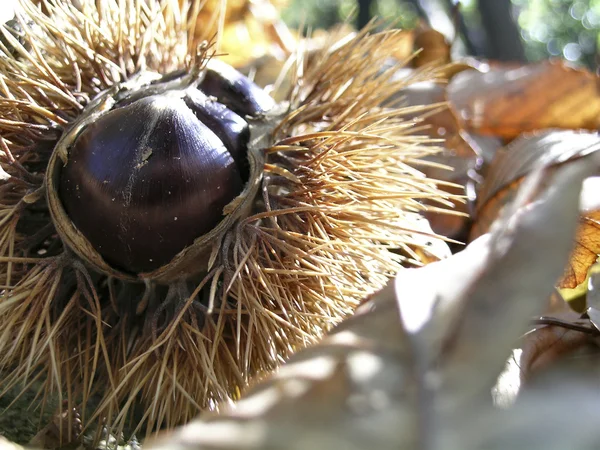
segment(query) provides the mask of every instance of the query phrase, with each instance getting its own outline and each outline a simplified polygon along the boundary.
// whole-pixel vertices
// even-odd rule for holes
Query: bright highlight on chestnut
[[[122,97],[107,111],[80,129],[67,150],[67,161],[60,171],[59,196],[67,214],[75,226],[109,265],[120,271],[135,274],[153,271],[168,263],[178,253],[215,227],[223,219],[223,208],[241,193],[248,176],[247,147],[250,128],[243,117],[260,114],[274,105],[271,98],[239,72],[220,64],[200,74],[200,79],[189,79],[194,75],[182,75],[174,80],[168,75],[145,85],[120,91],[112,97]],[[201,92],[205,87],[210,97]]]

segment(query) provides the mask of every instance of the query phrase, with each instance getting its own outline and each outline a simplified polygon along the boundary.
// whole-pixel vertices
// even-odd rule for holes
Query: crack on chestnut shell
[[[143,73],[102,93],[88,105],[82,115],[60,139],[50,159],[46,183],[48,205],[62,241],[91,266],[100,272],[123,279],[148,279],[166,283],[206,271],[220,242],[235,220],[249,214],[261,180],[264,155],[249,143],[253,140],[263,142],[274,126],[267,123],[264,108],[273,108],[275,102],[259,88],[232,68],[222,77],[217,71],[223,66],[219,63],[199,73],[177,73],[160,76],[150,73]],[[208,74],[226,88],[205,95],[200,89]],[[259,131],[259,138],[252,134],[251,127]],[[229,82],[235,83],[234,87],[226,87]]]

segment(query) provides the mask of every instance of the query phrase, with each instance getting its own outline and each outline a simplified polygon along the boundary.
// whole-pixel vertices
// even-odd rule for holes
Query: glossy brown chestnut
[[[275,104],[273,99],[258,86],[232,67],[218,60],[211,60],[208,65],[206,74],[200,84],[202,91],[208,95],[218,98],[221,102],[243,117],[248,115],[253,116],[270,110]]]
[[[66,213],[76,228],[110,266],[121,272],[135,274],[151,272],[167,264],[179,253],[201,236],[211,231],[223,218],[223,209],[241,193],[248,176],[247,149],[249,134],[247,122],[226,106],[198,90],[194,84],[185,88],[171,89],[167,80],[162,87],[159,82],[143,88],[114,103],[111,109],[83,126],[68,149],[68,159],[60,171],[58,186],[59,197]],[[259,88],[246,79],[240,98],[251,98],[254,90]],[[226,101],[235,105],[225,92]],[[249,111],[243,107],[240,113],[245,114]]]

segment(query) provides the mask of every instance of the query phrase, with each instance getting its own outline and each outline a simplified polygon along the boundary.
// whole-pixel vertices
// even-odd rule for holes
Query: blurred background
[[[452,0],[290,0],[283,14],[284,20],[292,27],[309,24],[312,29],[321,28],[327,29],[341,22],[348,21],[358,27],[365,25],[373,16],[381,17],[387,23],[393,23],[403,27],[413,27],[421,22],[429,25],[442,33],[450,40],[456,43],[455,48],[460,54],[505,61],[536,61],[551,57],[559,57],[578,65],[586,66],[594,70],[598,67],[600,42],[600,0],[464,0],[460,1]]]

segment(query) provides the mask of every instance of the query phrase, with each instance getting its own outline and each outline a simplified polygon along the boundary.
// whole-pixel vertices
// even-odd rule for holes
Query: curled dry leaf
[[[596,347],[596,342],[600,334],[594,326],[593,321],[572,309],[568,302],[567,303],[557,289],[550,298],[549,304],[542,316],[535,321],[535,328],[523,336],[520,346],[518,358],[519,372],[518,382],[526,387],[529,382],[536,380],[540,374],[544,376],[548,368],[559,367],[566,362],[565,358],[572,357],[577,353],[581,353],[591,346]],[[569,366],[572,367],[572,361],[569,361]]]
[[[521,381],[522,383],[527,382],[541,373],[560,362],[562,358],[574,356],[576,352],[587,350],[590,346],[597,347],[597,337],[592,334],[568,328],[563,326],[552,325],[538,328],[527,335],[522,345],[522,353],[519,362]],[[582,321],[577,314],[573,313],[569,316],[565,316],[563,320],[567,321],[571,321],[575,324]]]
[[[536,169],[531,182],[524,185],[511,214],[500,218],[491,234],[472,243],[463,252],[425,267],[403,271],[395,281],[361,306],[356,315],[339,326],[318,344],[295,354],[280,370],[247,392],[237,404],[217,415],[207,415],[147,445],[146,449],[258,449],[270,448],[305,449],[407,449],[536,448],[565,449],[565,436],[558,433],[557,425],[566,419],[560,409],[547,409],[543,418],[531,413],[532,408],[546,408],[551,402],[565,404],[570,398],[560,397],[556,400],[535,399],[507,415],[494,409],[490,400],[490,388],[519,334],[526,330],[530,315],[542,310],[568,255],[576,225],[581,181],[600,161],[589,156],[583,160],[571,161],[550,174]],[[577,410],[567,419],[586,424],[586,429],[600,439],[594,415],[581,416]],[[552,183],[543,187],[538,184],[545,177],[552,177]],[[600,408],[585,402],[585,414]],[[540,200],[530,204],[531,196],[540,191]],[[576,435],[568,438],[580,442],[582,438]],[[549,221],[556,226],[543,227]]]
[[[560,288],[574,288],[585,281],[590,268],[596,261],[600,252],[600,198],[598,194],[600,186],[600,178],[596,176],[588,178],[584,183],[582,191],[580,224],[576,239],[577,244],[573,251],[569,265],[566,269],[564,276],[559,285]]]
[[[467,128],[485,134],[497,135],[511,140],[524,132],[547,128],[580,129],[597,130],[600,126],[600,101],[599,78],[586,70],[573,68],[560,61],[552,61],[515,68],[491,67],[487,73],[476,71],[466,71],[459,74],[452,79],[448,88],[448,98],[457,115]]]
[[[580,131],[550,130],[524,136],[515,140],[511,144],[497,152],[496,157],[490,166],[487,176],[478,196],[476,216],[471,232],[471,240],[488,231],[492,222],[497,218],[504,206],[513,200],[526,174],[540,164],[557,167],[565,162],[600,150],[600,138],[599,134]],[[558,286],[573,288],[585,280],[589,268],[595,261],[600,251],[600,206],[596,204],[597,194],[597,183],[593,177],[584,183],[583,199],[586,199],[580,219],[575,246],[564,274]]]
[[[438,64],[440,65],[450,63],[451,59],[451,46],[444,35],[438,31],[422,25],[414,31],[414,50],[419,52],[414,59],[414,67],[420,67],[429,64]]]
[[[568,266],[565,271],[564,277],[559,284],[559,288],[574,288],[585,281],[589,269],[596,261],[600,252],[600,210],[584,212],[580,218],[580,226],[577,233],[576,240],[577,244],[572,253]]]
[[[413,67],[436,66],[440,68],[443,73],[446,80],[450,79],[455,75],[465,70],[472,69],[488,68],[487,64],[480,62],[474,58],[468,57],[452,61],[452,43],[440,32],[421,23],[417,28],[410,33],[412,47],[408,54],[404,54],[404,58],[411,56],[416,52],[413,58]],[[400,52],[393,54],[396,58],[403,59]]]

